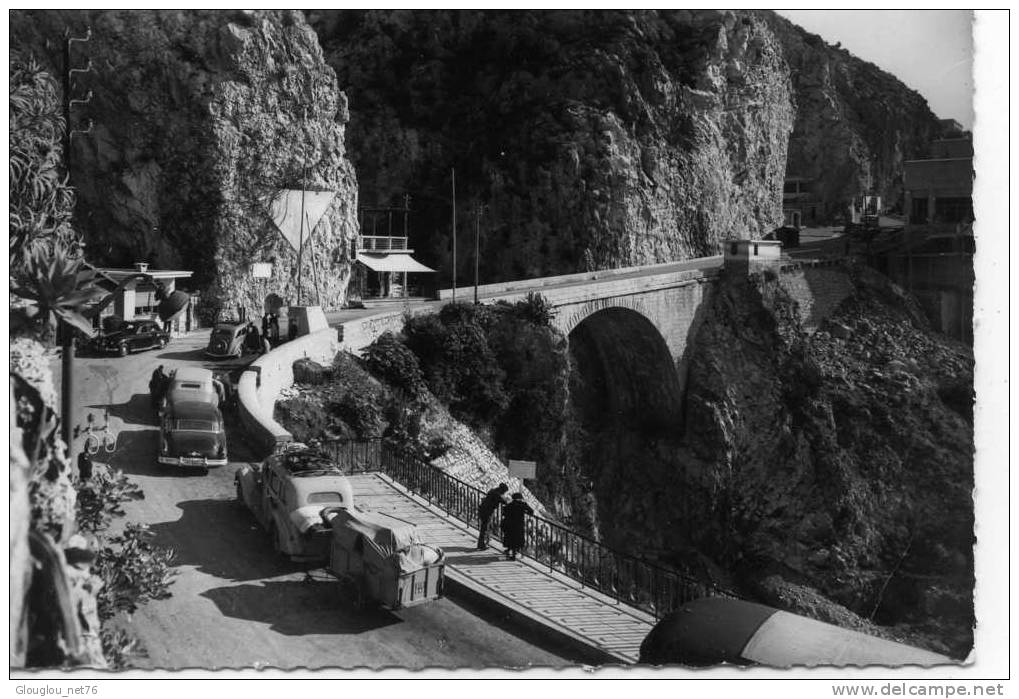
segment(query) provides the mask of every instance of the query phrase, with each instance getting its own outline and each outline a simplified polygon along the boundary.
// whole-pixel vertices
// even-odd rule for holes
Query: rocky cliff
[[[811,201],[817,201],[817,217],[823,221],[841,213],[852,198],[864,194],[881,194],[887,207],[901,206],[903,161],[924,156],[931,140],[940,136],[938,120],[921,95],[907,87],[892,75],[782,18],[772,12],[762,12],[759,16],[777,38],[789,71],[796,106],[794,127],[789,141],[787,171],[790,176],[805,178]]]
[[[299,12],[185,11],[16,11],[11,13],[11,44],[48,60],[59,76],[65,27],[81,37],[91,28],[91,40],[73,44],[71,65],[84,66],[91,60],[92,71],[76,74],[73,96],[80,99],[91,90],[91,102],[73,107],[72,122],[81,130],[91,118],[92,130],[73,137],[71,181],[79,193],[75,224],[85,235],[89,260],[103,265],[126,266],[142,260],[157,268],[191,269],[207,310],[239,304],[258,311],[267,292],[292,302],[296,295],[297,253],[281,238],[267,212],[268,203],[281,189],[326,189],[338,192],[303,255],[303,299],[321,296],[323,306],[337,305],[344,297],[349,271],[349,242],[356,233],[355,173],[345,154],[346,97],[338,89],[333,71],[325,63],[316,37]],[[249,263],[254,261],[274,261],[276,269],[270,282],[250,279]]]
[[[411,194],[413,246],[449,283],[451,224],[451,169],[456,170],[460,277],[471,277],[475,205],[485,205],[481,220],[481,276],[489,281],[655,262],[718,253],[718,241],[733,235],[758,235],[781,222],[780,191],[785,169],[786,145],[793,121],[788,74],[775,38],[756,15],[729,12],[537,11],[317,11],[308,14],[341,85],[352,101],[348,143],[357,169],[362,203],[383,205],[400,204],[405,193]]]
[[[723,555],[724,565],[744,575],[769,602],[797,607],[796,595],[786,596],[791,582],[819,592],[867,618],[924,634],[928,645],[964,658],[972,643],[973,583],[973,500],[972,352],[932,330],[913,300],[881,276],[862,268],[851,271],[853,291],[813,333],[806,328],[783,278],[729,285],[714,298],[712,311],[696,339],[686,403],[685,463],[699,474],[713,512],[693,536],[699,549]]]

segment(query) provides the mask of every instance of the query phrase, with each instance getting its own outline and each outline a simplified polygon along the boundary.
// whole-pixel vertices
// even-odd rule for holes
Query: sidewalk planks
[[[630,664],[637,662],[640,643],[655,624],[653,616],[618,602],[526,557],[509,562],[496,547],[481,551],[476,550],[477,531],[406,490],[383,474],[369,473],[350,476],[357,504],[365,509],[384,512],[416,524],[424,542],[443,548],[447,557],[446,575],[449,580],[501,607],[595,652],[612,662]]]

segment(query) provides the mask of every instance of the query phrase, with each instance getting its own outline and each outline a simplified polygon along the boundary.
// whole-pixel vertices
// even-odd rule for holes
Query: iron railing
[[[387,236],[361,235],[358,239],[358,250],[366,252],[400,250],[408,250],[408,236]]]
[[[620,602],[647,612],[658,619],[699,597],[737,595],[716,585],[616,550],[557,523],[536,515],[527,515],[525,522],[525,555],[567,576]],[[338,441],[321,443],[348,473],[379,471],[452,516],[473,527],[479,526],[478,508],[485,492],[381,440]],[[493,524],[501,521],[501,507],[492,517]],[[498,527],[493,527],[493,538],[501,541]]]

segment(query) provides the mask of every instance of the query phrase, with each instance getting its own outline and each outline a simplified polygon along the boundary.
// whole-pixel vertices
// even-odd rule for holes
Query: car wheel
[[[158,348],[161,349],[165,348],[167,344],[167,340],[163,337],[159,337],[157,343]]]
[[[128,353],[128,349],[126,344],[120,344],[118,347],[117,353],[119,357],[125,357]]]

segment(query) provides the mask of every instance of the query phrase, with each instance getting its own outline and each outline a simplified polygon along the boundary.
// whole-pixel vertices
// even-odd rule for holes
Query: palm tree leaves
[[[39,247],[31,250],[24,264],[24,279],[12,283],[12,293],[29,302],[30,309],[26,309],[23,314],[27,318],[31,318],[43,337],[48,337],[56,320],[63,321],[89,336],[93,334],[92,323],[83,315],[87,306],[103,297],[106,292],[95,284],[95,273],[90,270],[82,270],[82,259],[72,257],[60,247],[52,251]]]
[[[15,53],[10,58],[9,136],[9,241],[11,270],[18,274],[34,247],[41,242],[51,244],[55,247],[74,247],[78,236],[70,225],[75,196],[63,171],[63,156],[62,141],[65,126],[61,114],[59,94],[55,80],[32,58],[26,59]]]

